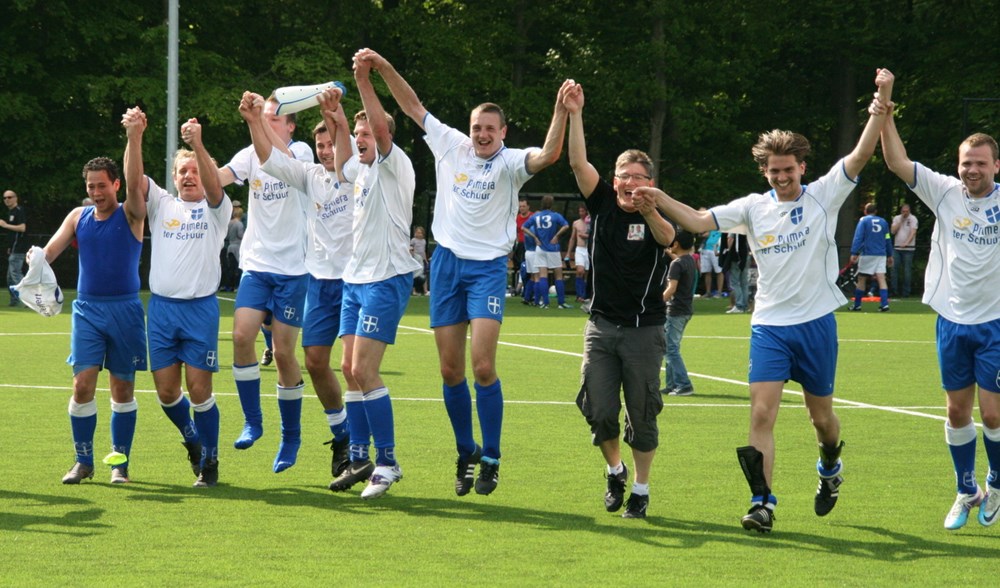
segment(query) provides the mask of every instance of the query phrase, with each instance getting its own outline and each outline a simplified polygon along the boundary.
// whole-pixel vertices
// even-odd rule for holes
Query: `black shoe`
[[[375,469],[375,465],[370,461],[357,462],[351,461],[341,474],[329,484],[329,489],[334,492],[346,491],[359,482],[367,481],[371,476]]]
[[[460,455],[457,460],[456,465],[456,470],[455,491],[458,496],[463,496],[468,494],[472,489],[474,481],[476,465],[481,461],[481,448],[477,445],[473,454],[464,458]]]
[[[890,307],[887,305],[883,306],[882,305],[879,309],[879,312],[888,312],[890,311]]]
[[[94,467],[77,462],[64,476],[62,479],[62,484],[78,484],[85,479],[92,479],[94,474]]]
[[[324,443],[324,445],[330,445],[332,453],[331,468],[332,477],[336,478],[348,468],[350,463],[350,440],[346,436],[341,442],[337,442],[335,438]]]
[[[198,442],[182,442],[187,451],[189,461],[193,472],[196,477],[200,476],[201,470],[201,461],[202,445]]]
[[[773,525],[774,515],[772,511],[763,505],[754,505],[748,512],[748,514],[742,517],[741,522],[744,529],[748,530],[755,530],[760,533],[767,533],[771,532]]]
[[[212,487],[217,485],[218,481],[218,460],[206,460],[205,464],[198,475],[198,479],[194,482],[193,487]]]
[[[607,474],[607,488],[604,500],[607,512],[616,512],[622,507],[624,500],[625,486],[628,480],[628,470],[624,463],[622,465],[623,469],[621,473],[615,474]]]
[[[266,348],[262,354],[260,361],[260,366],[269,366],[273,361],[273,352],[270,348]]]
[[[622,515],[622,518],[645,518],[649,502],[649,495],[638,495],[633,492],[629,497],[625,505],[625,511]]]
[[[488,495],[494,491],[498,484],[498,473],[500,465],[498,462],[487,461],[485,458],[480,461],[480,473],[475,482],[475,490],[477,494],[484,495]]]
[[[839,487],[843,481],[843,477],[838,474],[832,477],[826,478],[820,477],[817,491],[814,502],[814,507],[815,513],[819,516],[824,516],[830,512],[836,504],[839,494]]]

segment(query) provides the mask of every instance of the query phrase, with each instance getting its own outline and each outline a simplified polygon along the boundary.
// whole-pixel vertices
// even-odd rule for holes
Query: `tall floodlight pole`
[[[167,87],[166,138],[165,179],[162,185],[167,187],[171,194],[176,194],[172,179],[172,158],[177,148],[178,124],[178,0],[169,0],[168,15],[168,49]]]

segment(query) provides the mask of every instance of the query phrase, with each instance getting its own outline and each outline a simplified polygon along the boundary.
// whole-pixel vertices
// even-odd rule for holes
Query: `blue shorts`
[[[219,372],[218,339],[220,316],[218,301],[215,294],[190,300],[171,299],[153,294],[150,299],[148,310],[148,333],[150,364],[152,372],[180,362],[205,371]]]
[[[71,352],[67,360],[76,374],[95,366],[106,368],[118,378],[132,382],[135,371],[145,371],[147,367],[146,335],[144,311],[142,303],[136,294],[117,297],[91,297],[77,298],[72,305],[72,315]]]
[[[434,279],[431,283],[430,324],[432,328],[458,324],[480,318],[493,319],[501,323],[505,306],[507,279],[507,256],[484,261],[460,259],[445,247],[439,245],[435,250],[431,262]]]
[[[388,344],[394,343],[399,323],[409,301],[412,285],[412,273],[407,273],[384,280],[365,284],[344,283],[340,335],[354,335],[382,341]]]
[[[271,313],[276,320],[297,328],[302,327],[305,298],[308,287],[309,275],[291,276],[267,272],[245,271],[242,275],[236,297],[235,309],[247,307]]]
[[[341,321],[342,299],[344,282],[339,279],[319,279],[309,276],[305,306],[305,315],[302,332],[302,347],[321,346],[332,347],[339,334]]]
[[[973,325],[965,325],[952,322],[939,316],[936,325],[937,348],[943,389],[947,391],[959,390],[976,383],[980,389],[1000,393],[1000,319]]]
[[[749,383],[794,380],[800,383],[805,391],[815,396],[830,396],[833,392],[838,352],[837,331],[835,317],[831,313],[817,319],[796,325],[778,326],[753,325],[750,343]]]

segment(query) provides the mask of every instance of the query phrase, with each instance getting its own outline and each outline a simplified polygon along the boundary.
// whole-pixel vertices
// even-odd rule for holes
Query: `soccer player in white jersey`
[[[261,170],[255,148],[251,145],[238,152],[227,165],[216,171],[221,188],[233,183],[249,182],[248,221],[240,252],[240,266],[243,272],[237,294],[233,318],[234,376],[245,420],[242,432],[233,445],[238,449],[248,449],[263,435],[263,422],[260,404],[260,367],[256,357],[255,344],[258,332],[269,312],[273,315],[272,327],[274,352],[278,378],[277,387],[278,404],[281,417],[282,439],[273,464],[273,472],[278,473],[294,465],[301,442],[300,418],[304,385],[295,352],[296,341],[302,324],[308,277],[305,264],[307,233],[306,224],[308,201],[300,192]],[[277,102],[269,98],[263,110],[265,120],[297,160],[313,163],[312,151],[307,144],[290,139],[295,128],[294,115],[276,115]],[[260,117],[261,113],[240,111],[245,120],[249,116]]]
[[[560,88],[551,124],[542,149],[510,149],[503,144],[507,129],[504,114],[498,105],[484,102],[471,112],[469,135],[447,126],[428,113],[413,90],[388,61],[370,49],[358,54],[382,75],[401,109],[427,133],[425,139],[436,157],[437,187],[432,232],[438,244],[432,259],[431,320],[439,355],[445,405],[455,434],[458,454],[455,490],[459,496],[470,493],[478,461],[481,470],[474,486],[478,494],[490,494],[497,486],[504,396],[494,363],[505,302],[507,258],[517,234],[518,189],[534,175],[558,160],[564,143],[567,115],[560,96],[573,83],[567,79]],[[476,443],[473,432],[471,397],[466,376],[466,335],[471,329],[471,358],[482,438],[482,448]]]
[[[173,179],[177,192],[176,198],[145,175],[142,157],[142,139],[147,124],[146,115],[137,107],[128,110],[122,119],[128,138],[124,167],[127,190],[138,194],[149,220],[152,247],[149,282],[151,294],[147,316],[148,345],[151,368],[161,408],[181,433],[196,480],[195,487],[215,486],[218,479],[219,412],[213,394],[213,374],[219,370],[218,356],[219,307],[216,292],[221,275],[220,254],[232,212],[232,202],[216,185],[207,196],[200,174],[209,158],[202,146],[199,154],[185,149],[177,151],[173,166]],[[200,133],[200,125],[193,119],[182,126],[182,136],[188,138]],[[184,397],[181,387],[181,364],[191,402]]]
[[[1000,170],[997,140],[979,132],[965,139],[958,148],[958,178],[937,173],[909,159],[891,116],[882,131],[882,148],[887,165],[933,212],[936,219],[932,235],[931,250],[925,274],[924,302],[938,313],[936,335],[942,385],[946,392],[947,414],[945,437],[954,464],[958,495],[944,522],[945,529],[956,530],[965,525],[971,509],[979,504],[978,521],[985,526],[995,524],[1000,507],[1000,303],[1000,188],[994,179]],[[983,489],[977,484],[975,468],[977,437],[973,411],[977,397],[982,421],[983,439],[989,466]]]
[[[375,466],[360,498],[371,499],[384,495],[392,484],[402,478],[402,471],[396,459],[393,410],[388,388],[380,376],[380,368],[387,346],[394,343],[399,323],[409,301],[413,272],[421,266],[409,253],[409,228],[411,224],[415,177],[411,161],[402,149],[393,143],[394,121],[385,112],[370,80],[371,64],[355,54],[354,74],[364,109],[354,116],[357,155],[353,155],[338,142],[336,153],[338,172],[342,180],[354,184],[353,253],[344,271],[344,286],[340,333],[348,347],[347,337],[354,336],[352,354],[343,362],[343,369],[354,377],[360,394],[349,394],[346,400],[351,440],[351,464],[343,476],[330,485],[333,490],[347,489],[367,472],[364,463],[368,461],[368,437],[373,438],[376,452]],[[354,418],[358,407],[364,409],[362,418]]]
[[[714,230],[747,234],[759,271],[758,291],[751,326],[749,373],[751,413],[748,445],[737,449],[737,456],[751,489],[751,509],[741,520],[744,529],[770,533],[777,499],[771,491],[775,444],[773,431],[785,381],[791,379],[802,384],[804,400],[819,443],[819,484],[813,507],[817,515],[824,516],[835,506],[842,478],[840,427],[832,402],[838,349],[834,311],[847,301],[835,284],[839,269],[835,231],[839,209],[855,187],[858,175],[873,154],[886,114],[893,78],[884,68],[875,75],[882,106],[871,115],[854,150],[813,183],[802,184],[810,145],[803,135],[777,129],[761,135],[751,153],[772,189],[762,194],[752,194],[706,211],[697,211],[653,188],[638,188],[635,198],[655,198],[658,208],[692,233]]]
[[[309,273],[302,337],[306,367],[333,434],[331,471],[334,478],[338,477],[349,464],[349,437],[342,391],[330,364],[332,348],[339,333],[343,284],[343,272],[352,252],[353,185],[339,180],[335,166],[334,133],[343,134],[338,140],[349,153],[350,140],[345,118],[342,125],[329,121],[333,110],[339,110],[340,89],[332,89],[321,95],[320,105],[324,118],[312,131],[320,164],[304,163],[293,158],[284,143],[261,118],[251,120],[249,124],[256,154],[262,163],[262,170],[283,181],[309,198],[308,245],[305,263]],[[359,390],[352,376],[348,371],[345,375],[349,390]],[[261,97],[247,92],[245,99],[264,103]]]

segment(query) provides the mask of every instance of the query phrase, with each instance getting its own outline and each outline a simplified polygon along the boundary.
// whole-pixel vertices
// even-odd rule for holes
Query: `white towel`
[[[50,317],[57,315],[61,312],[63,300],[63,294],[57,283],[55,275],[45,258],[45,251],[36,246],[32,246],[27,255],[29,269],[19,284],[14,287],[23,303],[43,316]]]

